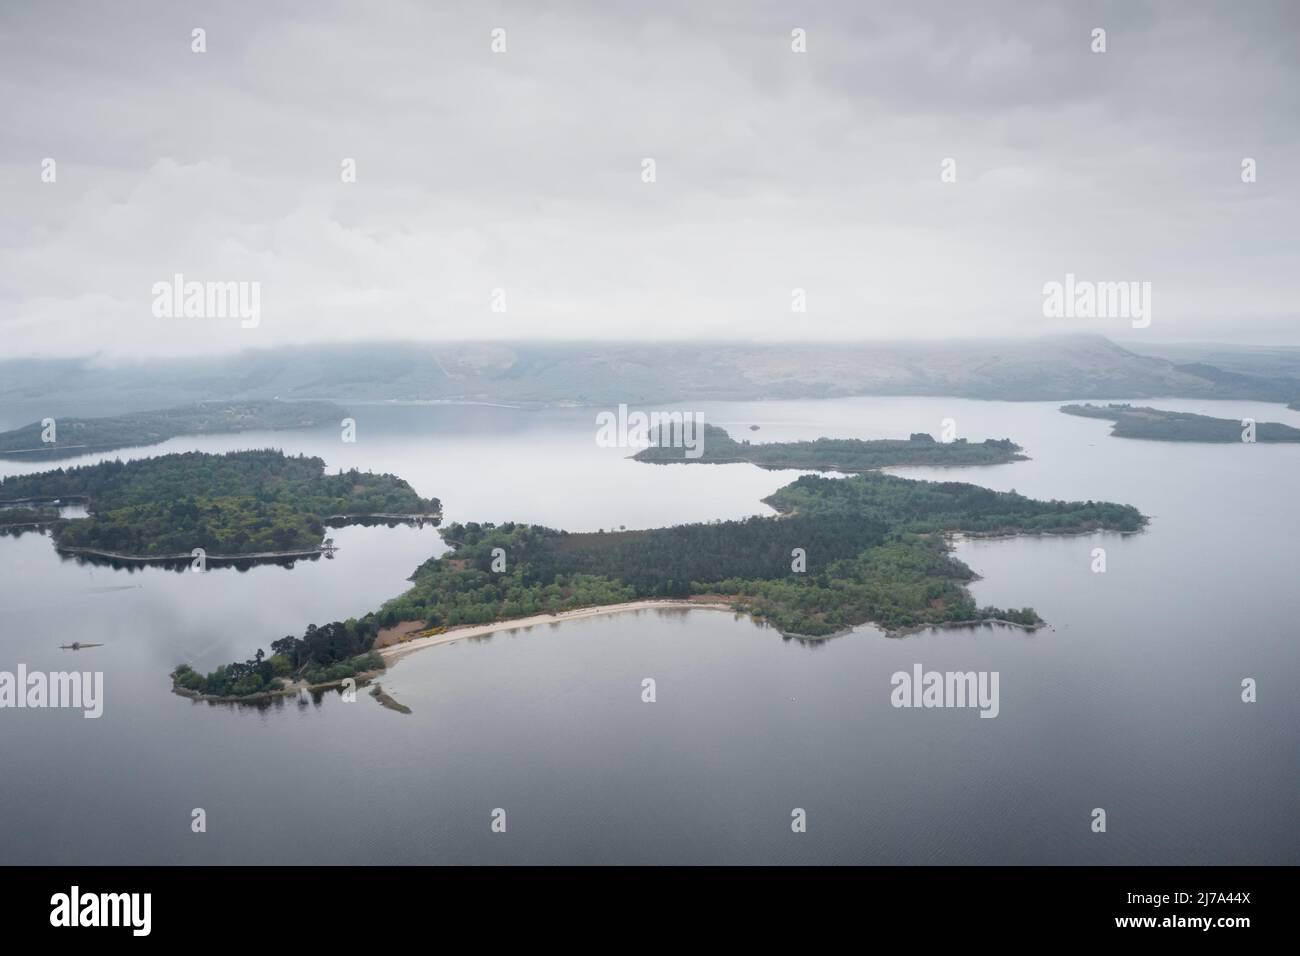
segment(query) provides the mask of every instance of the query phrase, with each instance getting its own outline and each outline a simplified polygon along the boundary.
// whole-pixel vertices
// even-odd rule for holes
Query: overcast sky
[[[7,0],[0,9],[0,327],[5,355],[177,355],[292,343],[365,339],[604,338],[926,338],[1094,330],[1126,342],[1207,340],[1300,345],[1300,148],[1300,3],[1260,2],[751,2],[735,0],[574,3],[55,3]],[[1136,331],[1127,319],[1045,319],[1042,286],[1070,272],[1085,280],[1151,282],[1151,327]],[[188,280],[260,282],[260,324],[243,329],[238,318],[156,318],[152,287],[179,272]],[[794,288],[806,289],[807,312],[790,311]],[[1257,161],[1257,182],[1242,183],[1244,157]],[[356,159],[356,183],[341,182],[343,159]],[[193,29],[206,30],[206,53],[191,52]],[[940,181],[945,158],[956,160],[956,183]],[[1095,27],[1106,29],[1106,53],[1092,52]],[[792,51],[792,30],[806,30],[806,53]],[[56,182],[42,182],[43,159],[55,159]],[[505,53],[491,51],[493,29],[505,30]],[[504,289],[505,313],[492,311],[493,289]],[[654,159],[656,182],[643,182],[644,159]]]

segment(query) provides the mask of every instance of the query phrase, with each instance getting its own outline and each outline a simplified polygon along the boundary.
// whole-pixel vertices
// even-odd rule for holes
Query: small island
[[[1244,426],[1240,420],[1216,418],[1192,413],[1177,412],[1125,404],[1094,405],[1087,403],[1063,405],[1059,411],[1070,415],[1108,420],[1114,423],[1110,433],[1113,437],[1166,441],[1230,443],[1242,443]],[[1300,441],[1300,429],[1278,423],[1256,423],[1254,439],[1260,443]]]
[[[307,629],[301,638],[289,636],[271,643],[271,651],[203,675],[182,664],[172,675],[177,692],[208,700],[254,699],[327,686],[346,677],[368,678],[385,657],[414,642],[419,647],[488,632],[501,622],[533,623],[605,608],[611,611],[674,605],[725,607],[771,624],[789,637],[823,638],[871,621],[895,635],[926,627],[1003,623],[1032,630],[1044,623],[1032,608],[1007,609],[977,605],[966,587],[975,574],[950,553],[949,535],[1079,534],[1096,531],[1137,532],[1148,520],[1131,506],[1095,501],[1040,501],[964,483],[916,481],[875,472],[842,479],[805,475],[765,499],[778,515],[635,531],[572,533],[529,524],[452,523],[441,532],[453,550],[418,567],[411,588],[364,617]]]
[[[300,429],[338,425],[344,412],[339,406],[323,401],[287,401],[265,400],[261,401],[207,402],[112,417],[55,419],[52,431],[40,422],[0,433],[0,458],[19,459],[52,459],[74,457],[100,451],[156,444],[181,435],[200,435],[261,430]],[[51,433],[54,441],[43,440]]]
[[[157,563],[190,562],[195,549],[202,549],[207,562],[237,562],[318,556],[327,550],[323,538],[326,527],[371,520],[441,520],[440,501],[421,498],[408,483],[394,476],[350,471],[327,475],[322,458],[286,455],[278,450],[253,450],[215,454],[187,452],[125,462],[116,461],[0,479],[0,505],[22,507],[9,513],[12,518],[28,519],[34,509],[40,521],[52,524],[55,547],[62,553],[115,561]],[[60,519],[51,514],[52,504],[85,503],[89,517]]]
[[[1020,446],[1006,439],[970,443],[963,439],[940,443],[927,433],[913,433],[908,440],[885,439],[869,440],[820,438],[814,441],[778,442],[753,444],[747,440],[737,442],[721,427],[705,424],[698,457],[689,457],[687,448],[674,446],[671,435],[665,430],[652,437],[653,444],[632,457],[638,461],[653,463],[694,463],[715,464],[745,462],[770,470],[785,469],[863,473],[887,467],[914,466],[963,466],[1000,464],[1027,459]]]

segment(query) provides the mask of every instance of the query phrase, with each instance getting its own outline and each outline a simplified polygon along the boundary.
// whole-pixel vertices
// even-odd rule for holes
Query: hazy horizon
[[[642,348],[707,347],[767,350],[786,348],[830,349],[837,347],[861,348],[937,350],[999,346],[1027,346],[1037,342],[1045,344],[1104,340],[1107,344],[1141,355],[1159,355],[1162,349],[1210,351],[1220,349],[1246,352],[1275,351],[1300,351],[1300,345],[1247,343],[1223,341],[1118,340],[1100,333],[1064,332],[1028,336],[994,335],[953,336],[940,339],[904,338],[778,339],[751,341],[728,340],[721,337],[690,339],[518,338],[507,340],[484,338],[443,339],[364,338],[350,341],[319,341],[264,344],[233,342],[230,349],[213,349],[199,353],[129,355],[101,350],[87,353],[0,357],[0,361],[68,361],[102,368],[124,368],[132,365],[230,359],[249,354],[269,354],[294,351],[363,349],[372,350],[409,348],[430,349],[601,349],[622,350]]]

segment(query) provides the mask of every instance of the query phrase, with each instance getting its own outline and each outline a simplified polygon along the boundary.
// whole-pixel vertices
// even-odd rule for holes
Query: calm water
[[[1300,863],[1297,654],[1300,446],[1179,445],[1110,439],[1107,423],[1061,415],[1054,404],[978,403],[943,398],[703,405],[707,419],[753,440],[832,437],[899,437],[955,419],[960,436],[1015,438],[1034,460],[989,468],[899,470],[908,476],[965,480],[1040,497],[1105,498],[1134,504],[1154,519],[1144,535],[963,542],[958,554],[984,577],[972,588],[979,602],[1034,606],[1053,626],[1034,635],[993,627],[886,639],[870,626],[822,643],[800,643],[722,611],[651,611],[539,627],[419,652],[398,663],[382,682],[413,714],[386,711],[367,696],[256,709],[199,705],[170,694],[167,671],[183,659],[205,670],[316,623],[364,613],[400,591],[418,562],[443,548],[433,528],[348,528],[335,532],[336,559],[195,574],[153,569],[121,571],[60,559],[42,535],[0,538],[0,670],[96,669],[105,672],[105,716],[87,721],[76,711],[0,710],[0,863],[289,862]],[[747,466],[644,466],[594,444],[593,411],[356,406],[357,443],[324,432],[181,439],[126,455],[271,446],[322,455],[330,466],[393,471],[443,501],[448,520],[523,520],[576,529],[638,527],[766,512],[759,499],[797,475]],[[896,710],[889,705],[890,674],[919,662],[927,669],[1000,671],[1000,717],[980,720],[972,710]],[[1300,414],[1252,403],[1164,401],[1162,407],[1300,424]],[[1240,702],[1241,678],[1259,680],[1259,703]],[[1089,832],[1091,808],[1107,809],[1108,833]],[[790,832],[791,808],[807,810],[807,834]],[[190,832],[192,808],[207,810],[208,833]],[[1107,574],[1090,572],[1094,547],[1107,549]],[[640,702],[644,677],[657,680],[657,703]],[[490,814],[506,809],[507,833],[490,833]],[[101,649],[59,651],[70,640],[103,642]],[[0,461],[3,474],[48,468]]]

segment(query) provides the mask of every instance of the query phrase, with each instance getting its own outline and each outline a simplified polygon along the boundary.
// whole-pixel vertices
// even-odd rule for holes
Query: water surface
[[[335,531],[337,558],[196,574],[151,568],[120,571],[60,558],[40,533],[0,538],[0,670],[88,668],[105,671],[105,716],[87,721],[74,711],[0,711],[0,861],[13,863],[276,862],[349,863],[633,862],[742,863],[1300,863],[1295,808],[1300,785],[1296,570],[1300,520],[1294,492],[1300,445],[1220,446],[1110,439],[1109,423],[1060,415],[1056,405],[896,398],[703,405],[706,418],[754,441],[830,437],[901,437],[954,419],[959,435],[1017,439],[1033,460],[985,468],[897,470],[906,476],[968,481],[1038,497],[1110,499],[1133,504],[1153,518],[1145,534],[962,542],[957,553],[984,577],[972,587],[980,603],[1035,606],[1052,626],[1033,635],[991,626],[887,639],[870,626],[822,643],[794,641],[724,611],[649,611],[549,625],[418,652],[401,661],[382,682],[412,715],[333,695],[259,710],[194,703],[170,694],[167,671],[183,659],[205,670],[316,623],[364,613],[401,590],[414,567],[443,547],[433,528],[348,528]],[[322,456],[329,466],[393,471],[444,502],[448,520],[524,520],[577,530],[641,527],[769,512],[758,500],[799,474],[739,465],[647,466],[595,445],[594,411],[358,406],[355,445],[328,431],[181,438],[124,456],[271,446]],[[1001,715],[990,721],[969,710],[896,710],[889,705],[889,675],[918,663],[935,670],[998,670]],[[1165,401],[1159,407],[1300,424],[1300,414],[1258,403]],[[1259,703],[1240,702],[1241,678],[1259,680]],[[1108,833],[1090,832],[1092,808],[1107,809]],[[207,810],[208,833],[190,832],[192,808]],[[790,832],[792,808],[807,810],[808,833]],[[507,833],[489,832],[493,809],[506,809]],[[641,702],[642,679],[656,680],[657,703]],[[1090,571],[1096,547],[1107,549],[1107,573]],[[104,642],[102,649],[59,651],[72,640]],[[5,475],[49,465],[1,462]]]

